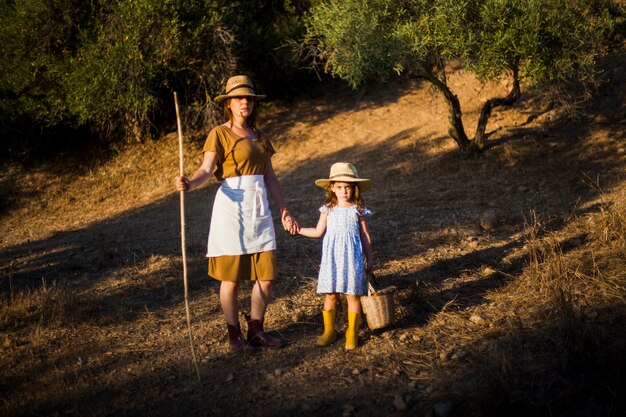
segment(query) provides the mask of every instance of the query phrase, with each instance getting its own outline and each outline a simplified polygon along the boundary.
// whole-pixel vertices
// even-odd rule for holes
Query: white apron
[[[247,175],[225,179],[218,190],[214,202],[209,232],[207,257],[216,257],[226,255],[235,255],[250,254],[277,249],[273,221],[269,207],[263,175]]]

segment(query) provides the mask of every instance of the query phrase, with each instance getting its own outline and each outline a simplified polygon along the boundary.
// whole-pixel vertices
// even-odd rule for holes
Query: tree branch
[[[461,150],[465,150],[469,147],[470,143],[463,126],[462,117],[462,112],[458,98],[448,87],[446,82],[439,79],[433,72],[426,71],[421,75],[434,85],[443,95],[448,107],[449,128],[448,133],[455,141]]]
[[[488,121],[491,115],[493,108],[500,106],[507,106],[511,105],[517,101],[521,95],[518,66],[514,65],[512,69],[513,77],[513,87],[506,97],[498,97],[492,98],[486,101],[481,110],[474,138],[471,142],[472,148],[479,151],[483,150],[486,144],[486,135],[485,133]]]

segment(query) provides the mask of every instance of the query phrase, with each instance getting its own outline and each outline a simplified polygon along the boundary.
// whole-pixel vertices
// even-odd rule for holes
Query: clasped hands
[[[284,208],[281,212],[281,219],[283,227],[286,231],[292,235],[298,234],[300,226],[297,220]]]

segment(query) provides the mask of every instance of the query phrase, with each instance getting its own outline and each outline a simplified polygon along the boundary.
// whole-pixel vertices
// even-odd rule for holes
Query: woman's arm
[[[289,212],[286,205],[279,182],[270,161],[268,169],[264,176],[264,180],[266,185],[280,209],[282,223],[285,230],[292,234],[296,234],[300,227],[299,223],[297,221]]]
[[[320,213],[320,217],[317,224],[315,228],[300,228],[298,233],[304,236],[314,238],[318,238],[323,236],[326,230],[327,222],[327,215],[323,213]]]
[[[359,219],[359,230],[361,241],[362,246],[366,261],[366,269],[371,272],[373,267],[373,256],[372,243],[370,235],[367,226],[367,222],[365,217],[361,216]]]
[[[183,176],[177,177],[175,183],[178,191],[190,191],[202,187],[211,177],[217,163],[217,153],[213,152],[205,152],[203,158],[202,164],[190,179]]]

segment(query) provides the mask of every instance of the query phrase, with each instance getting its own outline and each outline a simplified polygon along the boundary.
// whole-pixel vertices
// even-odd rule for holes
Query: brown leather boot
[[[227,327],[229,336],[230,351],[238,353],[250,353],[254,351],[254,347],[247,343],[246,342],[241,332],[239,324],[235,326],[227,323]]]
[[[285,343],[283,339],[271,336],[264,332],[263,323],[259,320],[252,320],[249,315],[245,315],[248,326],[248,330],[247,335],[249,344],[255,347],[276,348],[282,347]]]

